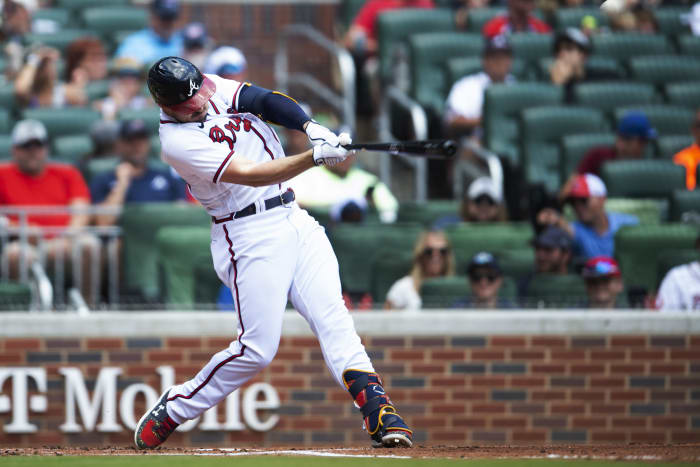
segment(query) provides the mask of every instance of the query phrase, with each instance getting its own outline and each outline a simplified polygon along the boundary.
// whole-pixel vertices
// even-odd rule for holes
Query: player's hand
[[[315,165],[320,165],[333,166],[345,160],[352,153],[343,148],[343,145],[351,144],[352,140],[348,133],[342,133],[335,138],[339,141],[335,147],[327,142],[314,146],[313,151],[313,157]]]
[[[330,130],[314,121],[312,120],[306,125],[305,131],[312,145],[317,146],[327,143],[331,146],[336,147],[339,145],[338,136]]]

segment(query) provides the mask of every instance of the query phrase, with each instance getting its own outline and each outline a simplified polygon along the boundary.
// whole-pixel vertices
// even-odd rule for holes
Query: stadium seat
[[[13,86],[5,86],[0,89],[0,108],[5,109],[12,113],[16,110],[17,105]]]
[[[685,216],[692,216],[697,219],[700,219],[700,190],[698,189],[691,191],[684,189],[676,189],[671,195],[669,211],[669,219],[673,222],[679,222],[683,221]]]
[[[521,297],[522,305],[527,308],[580,308],[586,306],[587,298],[585,284],[581,276],[573,274],[564,275],[542,274],[538,274],[533,277],[528,285],[525,297]]]
[[[420,293],[424,308],[455,308],[458,303],[468,298],[471,293],[471,289],[467,276],[458,276],[429,279],[425,281],[422,285]],[[503,277],[503,284],[499,292],[499,298],[513,304],[517,294],[515,282],[510,277]]]
[[[487,251],[495,254],[516,249],[525,249],[530,248],[530,242],[533,235],[531,226],[527,223],[509,222],[511,223],[463,223],[448,227],[446,231],[456,257],[459,272],[463,271],[473,255],[481,251]]]
[[[121,160],[119,157],[113,156],[115,157],[103,157],[89,160],[85,165],[83,172],[85,179],[89,183],[98,175],[107,172],[113,171]]]
[[[459,215],[461,205],[460,201],[446,200],[436,200],[425,202],[402,202],[399,206],[397,221],[402,222],[409,222],[418,223],[428,227],[441,217],[453,215]]]
[[[639,220],[640,225],[658,225],[663,221],[667,210],[667,200],[651,199],[616,198],[612,197],[606,200],[606,211],[630,214],[636,216]]]
[[[608,25],[608,17],[598,7],[585,7],[575,8],[571,8],[559,8],[555,10],[554,22],[557,29],[560,30],[570,27],[581,28],[582,21],[585,17],[590,16],[594,18],[599,27]]]
[[[54,138],[53,143],[53,151],[52,155],[58,160],[76,165],[84,156],[93,150],[93,144],[91,138],[86,135],[70,135],[68,136],[62,136]]]
[[[677,38],[679,48],[681,55],[689,55],[700,56],[700,36],[696,36],[689,34],[685,34],[687,35],[682,35]]]
[[[697,227],[683,224],[662,224],[657,226],[626,226],[619,230],[615,237],[615,255],[619,262],[625,283],[627,287],[640,287],[652,292],[655,288],[658,277],[657,267],[660,259],[668,255],[668,251],[679,250],[686,250],[694,248],[694,242],[698,235]]]
[[[479,55],[483,47],[483,38],[479,35],[450,32],[442,33],[425,33],[413,35],[409,39],[409,45],[411,60],[411,95],[424,107],[432,110],[440,116],[449,90],[444,66],[449,59],[469,55]]]
[[[690,33],[690,30],[687,22],[683,20],[683,16],[690,14],[690,9],[687,7],[658,7],[653,9],[653,13],[659,28],[659,32],[667,36],[675,36]]]
[[[11,132],[13,125],[9,110],[5,109],[0,109],[0,133],[7,133]]]
[[[605,182],[609,197],[656,198],[669,198],[674,189],[679,189],[685,187],[685,169],[666,160],[626,160],[622,161],[609,161],[604,164],[602,170],[602,177]]]
[[[141,295],[143,299],[151,301],[155,300],[159,297],[160,289],[157,272],[158,252],[154,246],[157,232],[160,227],[175,226],[179,227],[192,226],[208,227],[211,221],[205,210],[198,206],[176,203],[139,203],[125,206],[120,223],[123,230],[123,256],[124,286],[128,293],[135,292]],[[185,256],[192,254],[188,248]]]
[[[629,63],[632,78],[638,81],[652,84],[656,86],[666,85],[675,82],[680,82],[687,81],[691,77],[700,75],[700,59],[684,56],[665,55],[661,56],[648,56],[632,58]]]
[[[84,134],[88,134],[90,126],[96,121],[100,120],[100,113],[89,108],[73,107],[60,108],[62,109],[44,108],[40,108],[28,109],[23,112],[23,118],[28,119],[35,119],[41,121],[46,127],[51,138],[65,135]]]
[[[551,34],[523,33],[515,33],[510,36],[510,41],[513,51],[513,56],[530,63],[535,63],[540,59],[551,55],[553,39]]]
[[[107,80],[99,80],[90,82],[86,85],[85,89],[89,102],[105,98],[109,94],[110,84],[110,80],[106,79]]]
[[[32,300],[30,287],[28,285],[15,282],[2,281],[0,284],[0,311],[28,311]]]
[[[657,153],[661,159],[670,159],[681,150],[692,145],[694,142],[693,137],[689,135],[670,135],[660,137],[655,141],[657,148]]]
[[[694,110],[700,107],[700,83],[694,82],[685,82],[681,83],[673,83],[666,85],[664,90],[668,104],[688,107]]]
[[[499,252],[498,256],[498,260],[504,275],[513,278],[516,282],[529,274],[535,270],[535,253],[534,248],[530,247],[526,248],[515,248]]]
[[[348,30],[350,25],[357,14],[363,6],[367,0],[341,0],[338,10],[339,13],[338,16],[339,21],[341,30],[344,32]]]
[[[161,160],[161,148],[160,139],[158,134],[153,134],[150,138],[151,149],[148,157],[152,160]]]
[[[634,110],[643,112],[647,117],[660,136],[673,135],[687,135],[691,126],[695,115],[693,111],[687,108],[667,105],[647,105],[645,106],[633,106],[615,109],[614,114],[615,122],[619,122],[627,111]]]
[[[153,106],[140,109],[122,109],[118,115],[120,120],[141,119],[144,121],[148,129],[153,135],[157,135],[160,122],[160,111],[158,107]]]
[[[450,9],[424,9],[408,8],[386,12],[379,15],[377,23],[380,70],[380,77],[385,82],[390,83],[398,47],[405,45],[407,38],[414,33],[445,32],[453,30],[455,26],[454,15]],[[404,56],[407,60],[407,51],[403,50]]]
[[[613,34],[599,34],[593,36],[593,46],[594,54],[611,57],[622,61],[627,60],[633,57],[647,55],[662,55],[671,52],[671,48],[669,43],[665,36],[639,33],[617,33]]]
[[[577,85],[574,90],[575,102],[579,105],[595,108],[607,112],[611,112],[617,107],[652,104],[654,103],[655,91],[653,86],[649,84],[621,81],[617,82],[602,82],[582,83]]]
[[[148,27],[148,10],[143,8],[135,8],[128,6],[118,7],[101,6],[97,7],[88,8],[82,11],[82,18],[83,22],[87,28],[94,31],[104,38],[108,38],[117,31],[132,30],[139,30]]]
[[[69,10],[61,8],[40,8],[32,12],[32,22],[34,28],[39,23],[39,29],[42,29],[41,22],[49,22],[56,26],[56,30],[66,29],[73,25],[74,25],[74,18],[71,17]]]
[[[448,90],[461,78],[482,71],[482,59],[480,56],[460,57],[448,60],[446,64],[447,74]],[[527,69],[526,64],[522,59],[514,58],[512,62],[511,74],[519,80],[525,80],[527,75]]]
[[[373,262],[372,266],[371,275],[372,279],[371,290],[374,302],[380,307],[385,301],[387,294],[394,282],[403,277],[410,274],[412,266],[412,252],[404,252],[400,254],[393,254],[381,255]]]
[[[95,32],[85,29],[64,29],[51,33],[43,34],[31,33],[26,35],[26,42],[33,46],[46,46],[55,48],[64,53],[68,45],[75,40],[86,37],[95,37]]]
[[[481,34],[486,23],[487,23],[496,16],[506,13],[506,8],[480,8],[470,9],[468,13],[467,24],[467,28],[468,32]]]
[[[56,0],[55,5],[61,8],[73,10],[75,12],[79,12],[91,7],[121,6],[125,6],[129,4],[131,0]]]
[[[11,154],[12,144],[11,134],[0,134],[0,161],[10,160],[12,156]]]
[[[616,140],[616,135],[612,133],[586,133],[588,134],[567,135],[562,138],[559,165],[560,181],[566,181],[570,175],[575,172],[578,165],[589,150],[601,146],[612,146]]]
[[[586,69],[598,74],[608,76],[612,79],[626,79],[627,73],[623,65],[618,62],[615,58],[597,55],[594,55],[589,57],[586,63]],[[538,61],[537,70],[540,80],[547,81],[551,81],[550,70],[554,60],[552,56],[542,58]]]

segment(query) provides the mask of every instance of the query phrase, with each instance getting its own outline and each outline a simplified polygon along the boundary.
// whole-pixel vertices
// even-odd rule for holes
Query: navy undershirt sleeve
[[[248,84],[245,84],[239,92],[238,101],[238,112],[248,112],[256,115],[266,121],[281,125],[287,128],[303,131],[303,125],[311,119],[299,105],[291,98],[283,94]]]

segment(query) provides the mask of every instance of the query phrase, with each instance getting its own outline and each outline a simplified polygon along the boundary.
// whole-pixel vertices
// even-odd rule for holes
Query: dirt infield
[[[123,455],[217,455],[226,456],[285,455],[330,456],[396,456],[418,458],[454,458],[489,459],[542,458],[630,460],[661,461],[700,461],[700,444],[672,445],[656,445],[633,444],[629,445],[599,445],[595,446],[577,445],[533,446],[417,446],[411,449],[384,449],[339,447],[335,448],[263,447],[245,449],[241,448],[221,449],[183,448],[162,448],[152,451],[141,451],[128,447],[111,447],[99,448],[48,446],[37,448],[0,448],[0,456],[51,456],[72,455],[76,456]]]

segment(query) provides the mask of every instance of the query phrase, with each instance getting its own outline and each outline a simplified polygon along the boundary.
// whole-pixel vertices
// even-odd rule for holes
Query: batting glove
[[[317,146],[326,143],[332,146],[338,146],[339,143],[337,135],[327,128],[312,120],[308,124],[305,131],[312,145]]]
[[[352,140],[348,133],[342,133],[335,137],[338,142],[337,146],[333,146],[327,142],[323,142],[313,147],[313,157],[315,165],[320,165],[333,166],[343,161],[352,154],[343,147],[343,145],[351,144]]]

